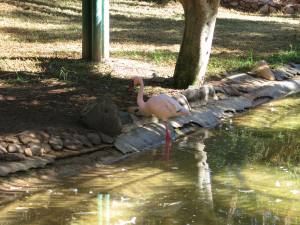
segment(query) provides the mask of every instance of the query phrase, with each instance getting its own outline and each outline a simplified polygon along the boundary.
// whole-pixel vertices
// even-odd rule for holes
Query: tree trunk
[[[185,18],[185,26],[183,38],[180,50],[175,69],[174,76],[175,86],[179,88],[186,88],[190,85],[202,85],[204,80],[206,70],[210,54],[217,14],[217,10],[219,5],[220,0],[181,0],[181,4],[183,5]]]

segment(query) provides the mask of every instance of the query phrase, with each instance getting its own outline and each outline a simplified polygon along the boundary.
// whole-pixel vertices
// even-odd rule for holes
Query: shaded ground
[[[100,64],[88,63],[81,60],[81,1],[68,1],[51,2],[44,0],[29,0],[23,1],[5,0],[0,3],[0,128],[0,135],[19,132],[25,130],[50,126],[77,127],[79,114],[82,107],[97,98],[110,97],[122,109],[135,104],[135,96],[127,93],[127,87],[133,75],[142,75],[150,78],[154,72],[160,77],[170,78],[172,75],[181,40],[183,26],[182,7],[177,4],[172,4],[165,7],[158,7],[153,3],[123,0],[113,0],[111,6],[111,48],[112,60],[106,64]],[[273,66],[290,61],[300,61],[299,51],[300,25],[299,18],[279,17],[262,17],[221,10],[217,24],[213,50],[208,75],[219,75],[227,72],[248,70],[257,60],[263,58],[271,62]],[[146,95],[151,95],[163,91],[171,94],[177,90],[171,89],[171,79],[167,80],[163,83],[152,82],[149,78],[146,82]]]

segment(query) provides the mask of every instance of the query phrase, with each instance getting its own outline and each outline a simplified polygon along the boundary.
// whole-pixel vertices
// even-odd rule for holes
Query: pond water
[[[39,191],[30,193],[24,198],[14,202],[0,209],[0,225],[57,225],[61,224],[80,225],[128,225],[132,224],[155,225],[166,225],[175,224],[184,225],[193,224],[200,225],[245,224],[256,225],[285,225],[300,224],[300,103],[300,95],[295,95],[288,98],[271,103],[242,115],[232,120],[226,121],[217,129],[213,131],[202,130],[190,136],[173,143],[170,157],[166,159],[163,148],[138,155],[118,164],[107,166],[98,166],[85,171],[79,171],[72,176],[66,177],[58,182],[44,178]]]

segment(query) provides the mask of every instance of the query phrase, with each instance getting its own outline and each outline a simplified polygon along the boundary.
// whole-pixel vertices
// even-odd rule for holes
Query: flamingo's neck
[[[145,103],[143,98],[144,92],[144,84],[142,79],[140,79],[140,88],[139,90],[137,99],[137,103],[140,108],[140,109],[144,109],[145,107]]]

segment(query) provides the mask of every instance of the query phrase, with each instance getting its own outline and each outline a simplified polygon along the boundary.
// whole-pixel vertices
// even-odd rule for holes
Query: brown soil
[[[128,88],[131,83],[131,77],[136,74],[129,71],[132,65],[127,64],[136,62],[133,60],[124,60],[129,68],[120,68],[120,60],[118,60],[116,66],[110,62],[112,73],[121,69],[128,77],[120,75],[120,71],[117,73],[118,78],[112,74],[104,76],[85,75],[80,77],[70,73],[68,80],[62,81],[45,73],[38,73],[18,72],[16,73],[0,71],[0,135],[15,134],[27,130],[44,129],[47,127],[84,128],[80,121],[80,111],[88,104],[94,101],[98,98],[108,98],[118,105],[120,110],[126,111],[127,107],[136,105],[136,91],[129,92]],[[164,83],[154,81],[150,78],[145,80],[146,86],[146,94],[150,95],[158,93],[163,90],[171,95],[179,91],[167,88],[171,85],[171,80],[163,79]],[[151,73],[150,67],[139,68],[141,73]]]

